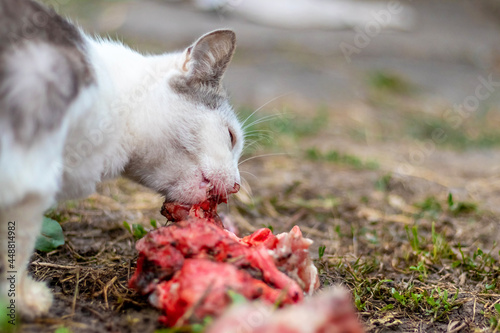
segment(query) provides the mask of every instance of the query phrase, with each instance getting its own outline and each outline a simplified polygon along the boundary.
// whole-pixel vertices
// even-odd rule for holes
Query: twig
[[[475,297],[474,298],[473,314],[472,321],[474,323],[476,311],[476,302],[477,298]]]
[[[74,315],[75,314],[76,302],[78,296],[79,290],[79,281],[80,269],[77,269],[76,274],[76,283],[74,296],[72,306],[72,315]]]
[[[106,308],[109,309],[109,307],[107,295],[107,291],[110,286],[117,280],[117,276],[114,276],[112,280],[111,280],[104,286],[103,290],[105,302]]]
[[[105,242],[102,248],[94,257],[95,258],[99,257],[107,249],[113,246],[117,243],[128,238],[131,238],[132,236],[131,234],[127,233],[108,243],[106,244]]]
[[[448,324],[447,333],[454,333],[459,331],[464,327],[466,326],[466,323],[464,322],[461,323],[457,321],[453,321]]]
[[[104,321],[105,318],[97,311],[88,306],[84,305],[82,305],[82,307],[91,312],[95,315],[101,320]]]
[[[491,309],[493,308],[495,304],[500,303],[500,298],[494,302],[490,305],[489,305],[485,308],[490,309]]]
[[[51,263],[41,262],[33,262],[31,265],[39,267],[46,267],[62,269],[67,269],[71,270],[74,269],[78,269],[81,267],[79,266],[72,266],[60,265]]]

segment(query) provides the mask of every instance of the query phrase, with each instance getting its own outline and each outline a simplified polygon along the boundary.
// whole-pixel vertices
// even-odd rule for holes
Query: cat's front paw
[[[53,301],[53,297],[51,292],[45,283],[35,281],[30,277],[25,277],[19,285],[19,297],[16,298],[18,308],[22,317],[28,319],[33,319],[48,313]]]

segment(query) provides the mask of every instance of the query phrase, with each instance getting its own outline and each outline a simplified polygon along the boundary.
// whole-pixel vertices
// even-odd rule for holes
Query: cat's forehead
[[[222,107],[227,101],[228,97],[224,88],[219,84],[212,84],[204,82],[197,82],[183,75],[170,79],[170,85],[173,91],[181,96],[185,99],[194,104],[200,104],[210,109],[216,110]]]
[[[238,119],[229,101],[228,95],[222,85],[215,88],[208,85],[202,85],[194,86],[187,81],[185,77],[180,76],[172,79],[170,85],[173,91],[191,104],[196,108],[199,107],[210,112],[215,112],[221,117],[225,124],[237,128],[240,126]]]

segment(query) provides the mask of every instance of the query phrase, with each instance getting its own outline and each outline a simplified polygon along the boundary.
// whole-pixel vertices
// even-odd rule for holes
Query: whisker
[[[241,189],[246,192],[246,193],[250,199],[252,203],[252,205],[255,205],[255,202],[253,197],[250,191],[250,187],[248,183],[244,177],[242,177],[242,180],[244,180],[244,182],[242,182]],[[251,174],[254,176],[256,175]],[[248,185],[248,190],[247,188]]]
[[[255,138],[254,140],[247,142],[245,142],[245,147],[249,145],[251,142],[253,145],[253,142],[260,142],[264,140],[268,142],[271,142],[273,138],[274,137],[270,134],[263,134],[261,135],[250,135],[249,138]]]
[[[267,105],[280,98],[291,94],[294,92],[292,91],[285,93],[274,98],[265,103],[250,114],[242,123],[242,128],[246,123],[255,113],[259,111]],[[243,127],[246,128],[247,126]]]
[[[259,143],[259,144],[264,142],[271,143],[273,138],[271,137],[259,137],[251,141],[245,142],[244,149],[245,149],[257,143]]]
[[[260,141],[265,140],[269,142],[274,138],[271,134],[264,134],[262,135],[252,135],[245,139],[249,140],[252,139],[256,141]]]
[[[257,158],[273,156],[285,155],[289,155],[289,153],[275,153],[271,154],[265,154],[251,157],[244,160],[238,163],[238,166],[250,160]]]
[[[240,173],[244,173],[248,174],[252,176],[257,180],[258,180],[258,177],[254,174],[250,172],[246,171],[240,170]]]
[[[244,150],[244,151],[248,151],[251,147],[255,145],[257,149],[258,147],[259,149],[260,141],[262,140],[253,140],[255,141],[249,142],[249,143],[245,145]]]
[[[287,113],[276,113],[278,114],[273,114],[262,117],[248,124],[243,127],[243,131],[244,131],[248,128],[255,125],[268,121],[272,119],[287,115]]]
[[[267,133],[273,134],[275,133],[271,130],[260,129],[258,130],[254,130],[243,133],[245,138],[258,135],[261,135],[261,133],[264,133],[264,135],[270,135]]]

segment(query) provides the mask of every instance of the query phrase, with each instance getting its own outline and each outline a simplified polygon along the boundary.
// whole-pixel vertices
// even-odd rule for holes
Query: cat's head
[[[139,139],[145,141],[138,145],[125,170],[127,176],[165,195],[167,201],[177,201],[190,204],[199,203],[206,198],[207,188],[213,188],[212,193],[224,197],[239,190],[240,178],[238,163],[244,140],[241,125],[230,104],[221,83],[222,78],[235,50],[235,33],[229,30],[216,30],[201,37],[183,52],[168,57],[175,57],[161,84],[149,90],[145,102],[149,109],[144,117],[159,117],[149,122],[149,128],[144,130]]]

